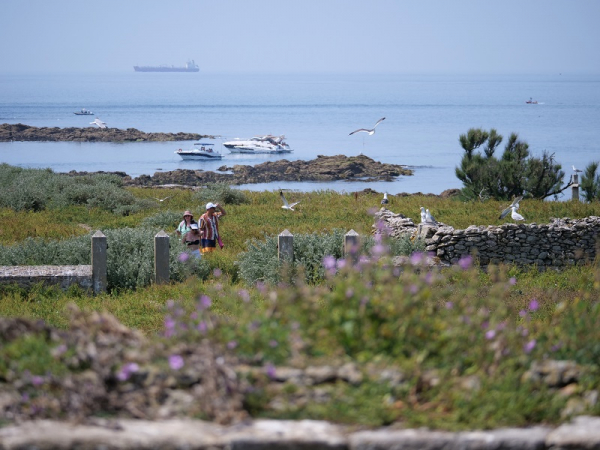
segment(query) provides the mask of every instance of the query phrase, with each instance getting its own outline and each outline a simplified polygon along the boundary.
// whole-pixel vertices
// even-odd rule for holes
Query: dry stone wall
[[[92,265],[86,265],[56,266],[46,265],[39,266],[0,266],[0,284],[16,284],[23,288],[29,288],[36,284],[41,283],[48,285],[54,285],[58,286],[62,289],[67,289],[71,284],[76,284],[85,290],[92,290],[93,286],[92,273]]]
[[[508,223],[497,226],[471,226],[463,230],[458,230],[441,223],[437,225],[421,224],[414,224],[413,220],[400,214],[395,214],[383,208],[375,217],[384,223],[394,238],[409,232],[413,238],[425,239],[426,251],[432,253],[442,263],[455,264],[464,256],[475,254],[482,265],[505,263],[521,265],[536,265],[540,267],[553,267],[558,268],[592,261],[596,257],[600,233],[600,217],[592,216],[581,219],[553,219],[547,224],[520,224]],[[375,225],[376,230],[382,228]]]

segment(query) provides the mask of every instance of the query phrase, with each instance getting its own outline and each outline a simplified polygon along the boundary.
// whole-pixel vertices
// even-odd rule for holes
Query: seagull
[[[372,135],[375,133],[375,129],[379,123],[386,119],[385,118],[384,116],[383,118],[379,119],[376,123],[372,129],[368,129],[362,128],[356,130],[350,133],[349,135],[352,135],[359,132],[365,132],[369,134],[367,135]]]
[[[158,200],[156,201],[163,202],[168,199],[172,197],[171,196],[167,196],[167,197],[161,199],[157,198],[154,199]]]
[[[299,203],[299,202],[292,203],[291,205],[289,204],[288,203],[281,189],[280,192],[280,196],[284,204],[282,206],[283,209],[294,211],[293,207]]]
[[[577,168],[573,165],[572,167],[574,172],[576,173],[580,173],[584,172],[582,170]]]
[[[516,221],[523,221],[525,220],[523,216],[516,212],[516,210],[517,208],[513,206],[514,207],[511,207],[512,212],[511,215],[512,219]]]
[[[420,207],[421,223],[425,223],[427,221],[427,217],[426,212],[424,208],[425,207]]]
[[[504,209],[498,219],[502,219],[505,218],[514,206],[515,210],[519,209],[519,202],[523,199],[523,195],[513,200],[513,202],[505,209]]]
[[[429,210],[430,209],[426,209],[426,222],[436,224],[438,223],[435,219],[431,214]]]
[[[384,192],[384,196],[382,200],[381,199],[381,204],[384,205],[389,203],[389,201],[387,197],[387,192]]]
[[[89,122],[91,123],[89,124],[96,125],[100,128],[107,128],[107,124],[98,118],[96,118],[93,122]]]

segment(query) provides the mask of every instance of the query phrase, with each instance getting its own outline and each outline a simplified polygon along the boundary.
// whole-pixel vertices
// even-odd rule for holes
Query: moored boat
[[[219,160],[223,158],[223,156],[221,153],[214,150],[214,144],[208,143],[195,143],[194,145],[198,147],[190,149],[179,149],[174,152],[180,156],[184,160]]]
[[[75,115],[91,115],[95,114],[91,111],[84,108],[83,108],[79,111],[74,112]]]
[[[186,63],[185,67],[180,67],[164,65],[156,66],[134,66],[134,71],[139,72],[199,72],[199,68],[193,59]]]
[[[293,151],[285,141],[285,136],[263,135],[265,136],[255,136],[249,139],[235,139],[231,141],[225,142],[222,144],[232,153],[257,154],[271,154],[290,153]]]

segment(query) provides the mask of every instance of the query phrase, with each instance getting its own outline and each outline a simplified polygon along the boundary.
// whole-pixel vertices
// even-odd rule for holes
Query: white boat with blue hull
[[[221,153],[214,150],[214,144],[208,143],[194,143],[195,148],[189,149],[179,149],[174,152],[184,160],[219,160],[223,158],[223,156]]]

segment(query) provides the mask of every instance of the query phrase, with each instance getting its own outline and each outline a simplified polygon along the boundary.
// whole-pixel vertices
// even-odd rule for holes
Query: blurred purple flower
[[[516,285],[517,281],[518,280],[514,277],[511,277],[509,280],[509,284],[512,285]]]
[[[213,272],[214,277],[218,278],[219,277],[222,275],[222,270],[218,268],[215,268]]]
[[[354,291],[351,287],[347,288],[345,295],[348,299],[352,297],[354,295]]]
[[[445,303],[446,310],[447,309],[452,309],[453,307],[453,302],[449,301]]]
[[[505,329],[507,325],[507,322],[505,321],[501,322],[496,326],[496,330],[498,331],[501,331]]]
[[[484,329],[488,328],[489,324],[489,322],[488,321],[484,321],[483,323],[482,321],[481,328]]]
[[[197,306],[198,310],[204,310],[210,308],[212,301],[207,295],[202,295],[199,300]]]
[[[496,331],[494,330],[488,330],[485,334],[486,339],[490,340],[493,339],[496,335]]]
[[[419,289],[419,287],[415,284],[411,284],[409,288],[410,293],[414,295],[418,293]]]
[[[167,315],[164,320],[165,334],[166,337],[172,337],[175,331],[175,326],[176,324],[174,319],[169,315]]]
[[[525,353],[529,353],[533,350],[536,345],[536,340],[534,339],[532,339],[525,344],[523,348]]]
[[[278,342],[275,340],[273,339],[269,341],[269,346],[272,348],[274,348],[278,346]]]
[[[227,348],[230,349],[234,349],[236,348],[238,344],[237,341],[233,340],[227,343]]]
[[[139,368],[138,364],[134,362],[130,362],[121,367],[121,371],[117,374],[117,378],[121,381],[125,381],[128,380],[132,373],[138,372]]]
[[[184,361],[182,357],[179,355],[170,355],[168,359],[168,361],[169,365],[172,370],[177,370],[181,369],[184,365]]]
[[[328,270],[335,269],[336,263],[336,259],[333,255],[328,255],[323,258],[323,265],[326,270]]]
[[[520,310],[519,312],[519,316],[522,317],[526,317],[528,315],[527,311],[523,310]]]
[[[197,311],[193,311],[190,315],[190,319],[194,320],[198,319],[199,316]]]
[[[471,255],[466,255],[462,257],[459,259],[458,264],[463,270],[465,270],[469,269],[472,265],[473,261],[473,259]]]
[[[31,377],[31,381],[32,385],[37,386],[38,386],[42,385],[45,381],[44,377],[37,375],[35,375]]]
[[[246,303],[250,301],[250,296],[249,292],[245,289],[240,289],[238,292],[238,294],[245,303],[246,301]]]
[[[207,326],[205,322],[204,321],[200,321],[202,322],[199,322],[197,326],[196,325],[197,330],[204,334],[207,330]]]
[[[175,305],[175,301],[172,299],[168,299],[166,303],[167,310],[168,309],[172,309]]]
[[[423,253],[419,252],[414,252],[410,257],[410,262],[413,266],[417,266],[421,264],[423,262],[424,258],[425,255]]]
[[[424,281],[427,285],[431,285],[431,284],[433,280],[433,274],[432,272],[428,272],[425,274]]]
[[[374,238],[375,243],[380,244],[382,242],[383,238],[381,234],[376,234],[375,233]]]
[[[387,247],[381,244],[376,244],[378,245],[374,245],[371,249],[371,254],[375,256],[379,256],[384,255],[387,251]]]
[[[529,310],[531,311],[535,311],[539,308],[539,304],[538,300],[534,298],[534,299],[531,300],[529,304]]]
[[[271,363],[270,362],[265,365],[265,371],[268,377],[272,379],[275,378],[276,374],[276,370],[275,366]]]
[[[346,259],[339,259],[338,261],[337,259],[336,265],[338,269],[343,269],[346,265],[347,263]]]
[[[179,254],[178,259],[180,262],[185,263],[189,258],[189,254],[185,252],[183,252]]]
[[[257,281],[256,283],[256,287],[263,295],[266,291],[266,285],[265,283],[261,281]]]

